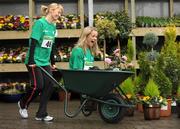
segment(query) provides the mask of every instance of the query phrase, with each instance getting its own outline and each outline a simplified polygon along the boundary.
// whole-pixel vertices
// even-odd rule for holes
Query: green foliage
[[[169,98],[167,97],[171,96],[172,90],[172,84],[170,80],[164,73],[161,69],[155,68],[153,75],[153,78],[155,82],[156,82],[158,86],[160,91],[161,91],[161,96],[166,97],[164,98]]]
[[[105,40],[107,38],[116,38],[117,35],[116,26],[114,22],[115,21],[111,21],[106,18],[102,19],[98,19],[95,24],[95,26],[97,29],[99,34],[99,38],[103,40]]]
[[[175,25],[168,25],[170,26],[166,27],[166,29],[164,33],[165,39],[165,43],[168,44],[172,42],[175,42],[176,38],[176,29]]]
[[[132,23],[130,18],[127,13],[123,10],[124,11],[116,11],[113,15],[113,19],[109,19],[112,20],[114,20],[115,23],[118,31],[119,31],[119,36],[122,38],[127,38],[129,35],[132,29],[133,24]]]
[[[129,61],[133,60],[134,51],[132,39],[130,38],[128,39],[127,50],[127,56]]]
[[[124,81],[120,86],[121,86],[121,88],[126,95],[129,95],[127,94],[131,95],[134,99],[135,95],[135,87],[133,81],[131,77],[130,77]]]
[[[134,78],[135,91],[136,89],[135,93],[139,93],[143,91],[144,90],[142,84],[143,83],[141,75],[139,75]]]
[[[152,61],[156,61],[159,56],[159,53],[155,51],[150,51],[152,52],[147,52],[146,55],[147,60]]]
[[[166,77],[168,77],[172,84],[172,94],[176,94],[178,85],[180,84],[180,48],[178,43],[176,41],[175,43],[176,35],[176,30],[175,26],[170,26],[166,28],[165,35],[165,43],[161,51],[161,54],[159,59],[158,60],[158,68],[162,70]]]
[[[179,103],[180,103],[180,84],[177,89],[176,102]]]
[[[143,43],[147,45],[148,47],[149,45],[152,49],[153,47],[154,46],[157,44],[158,40],[159,40],[157,35],[155,34],[150,32],[150,33],[145,34],[145,35],[143,39]]]
[[[156,17],[142,16],[138,16],[136,19],[136,26],[141,27],[165,27],[169,25],[170,24],[176,24],[176,26],[180,25],[179,23],[178,25],[178,18],[168,18],[170,17],[166,18],[162,17],[158,18]]]
[[[161,95],[160,94],[160,90],[159,92],[158,85],[151,79],[149,79],[148,83],[145,88],[144,93],[145,96],[154,97]]]
[[[179,98],[180,100],[180,86],[179,84],[177,91],[177,95]]]
[[[98,13],[96,14],[94,20],[95,18],[95,24],[96,26],[96,22],[100,19],[107,19],[114,22],[115,23],[117,32],[120,37],[121,38],[125,38],[129,37],[129,35],[132,29],[133,24],[132,23],[130,18],[127,13],[123,10],[124,11],[117,11],[113,13],[112,12]]]
[[[140,52],[138,63],[141,70],[141,74],[142,80],[146,85],[150,77],[151,79],[152,75],[152,74],[154,62],[149,60],[148,61],[147,54],[146,52],[142,52],[141,54]]]

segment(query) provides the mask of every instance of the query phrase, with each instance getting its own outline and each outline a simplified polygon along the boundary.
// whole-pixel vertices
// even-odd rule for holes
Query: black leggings
[[[48,115],[47,110],[47,103],[52,93],[53,89],[53,84],[50,80],[45,74],[39,67],[30,67],[26,65],[27,68],[29,73],[30,83],[30,87],[27,88],[27,91],[23,98],[22,98],[20,102],[22,107],[24,108],[28,108],[30,103],[33,99],[39,95],[40,95],[40,102],[38,112],[36,113],[36,117],[44,117]],[[49,66],[43,66],[44,69],[51,75],[52,75],[51,67]]]

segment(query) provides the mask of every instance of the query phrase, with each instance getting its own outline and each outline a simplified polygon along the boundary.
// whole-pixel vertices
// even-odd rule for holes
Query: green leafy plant
[[[151,78],[148,82],[148,83],[145,88],[144,93],[145,96],[142,98],[140,98],[140,101],[144,104],[150,106],[150,107],[154,105],[166,105],[166,99],[164,99],[164,98],[160,96],[160,92],[158,88],[158,86]]]
[[[122,90],[131,102],[134,103],[136,102],[136,89],[134,88],[136,88],[132,79],[132,77],[130,77],[124,81],[120,86]]]
[[[153,97],[161,95],[160,94],[160,92],[157,85],[154,81],[155,80],[150,79],[147,84],[144,91],[144,95],[146,96]]]
[[[111,21],[106,18],[102,19],[98,19],[95,24],[95,26],[97,29],[99,34],[99,38],[103,40],[105,40],[107,38],[116,38],[117,34],[116,26],[114,22],[115,21]]]
[[[134,52],[133,43],[131,38],[128,39],[127,49],[127,53],[128,61],[132,61],[133,59]]]
[[[124,81],[120,86],[121,86],[121,88],[126,95],[130,95],[131,97],[135,97],[135,87],[133,81],[131,77],[130,77]]]
[[[154,33],[153,33],[149,32],[151,33],[146,33],[143,39],[143,43],[147,45],[148,46],[150,46],[152,51],[153,51],[153,47],[157,44],[158,40],[159,40],[157,35]]]
[[[170,80],[163,72],[163,71],[158,68],[155,68],[153,75],[153,78],[158,85],[160,91],[161,91],[160,95],[166,98],[169,98],[171,96],[172,92],[172,84]]]
[[[179,103],[180,103],[180,86],[179,84],[177,91],[176,102]]]
[[[114,21],[116,25],[116,27],[119,32],[119,36],[122,38],[127,38],[129,35],[132,29],[133,25],[130,18],[126,12],[127,11],[122,10],[124,11],[117,11],[114,13],[113,14],[113,19],[109,19],[111,20],[115,20]]]
[[[180,57],[179,59],[180,51],[179,43],[175,42],[176,36],[176,27],[174,26],[168,26],[165,30],[165,43],[162,49],[160,54],[160,58],[158,58],[158,63],[157,63],[159,70],[162,70],[166,77],[168,77],[172,84],[172,88],[171,90],[173,95],[177,92],[177,88],[180,83]]]

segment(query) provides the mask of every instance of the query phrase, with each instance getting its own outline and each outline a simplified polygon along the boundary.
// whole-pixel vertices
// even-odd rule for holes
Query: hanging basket
[[[144,119],[147,120],[156,120],[160,119],[160,105],[153,105],[149,106],[151,105],[145,105],[144,103],[143,107],[144,113]]]

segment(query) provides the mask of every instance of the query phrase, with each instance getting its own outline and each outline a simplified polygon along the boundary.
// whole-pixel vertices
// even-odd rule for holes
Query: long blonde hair
[[[85,53],[86,51],[86,40],[89,34],[91,34],[92,31],[96,31],[98,30],[94,27],[88,26],[89,27],[85,27],[83,30],[77,43],[75,46],[76,47],[81,47],[84,51]],[[96,41],[93,46],[93,47],[90,48],[91,51],[93,55],[97,55],[99,51],[99,47],[98,46],[97,41]]]
[[[44,16],[46,16],[52,8],[53,11],[54,10],[58,8],[60,9],[61,13],[61,15],[64,11],[64,9],[62,5],[60,4],[54,3],[50,3],[52,4],[47,5],[49,6],[41,5],[41,14]]]

